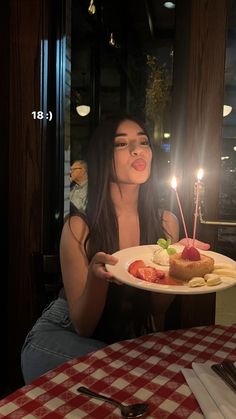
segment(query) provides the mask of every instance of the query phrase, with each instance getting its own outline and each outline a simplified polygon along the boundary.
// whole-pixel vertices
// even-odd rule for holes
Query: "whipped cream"
[[[153,262],[157,264],[163,265],[164,266],[168,266],[169,264],[169,255],[166,249],[164,249],[160,248],[155,251],[153,257]]]

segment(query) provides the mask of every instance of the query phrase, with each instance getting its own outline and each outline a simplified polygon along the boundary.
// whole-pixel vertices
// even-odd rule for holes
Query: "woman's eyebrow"
[[[119,134],[115,134],[115,138],[123,136],[127,136],[127,134],[125,133],[117,133]]]
[[[143,131],[141,131],[136,134],[138,135],[143,135],[147,136],[147,134]]]
[[[116,135],[115,133],[115,138],[125,136],[129,135],[126,133],[117,133]],[[147,136],[147,134],[143,131],[139,131],[141,132],[137,132],[137,135],[143,135]]]

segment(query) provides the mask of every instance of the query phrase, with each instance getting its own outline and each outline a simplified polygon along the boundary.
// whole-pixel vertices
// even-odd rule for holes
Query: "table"
[[[186,383],[181,371],[181,367],[191,367],[192,362],[205,362],[210,361],[219,362],[227,358],[236,361],[236,324],[231,326],[209,326],[170,331],[146,335],[142,337],[113,344],[86,356],[72,360],[43,375],[32,383],[21,388],[0,401],[0,417],[33,419],[38,418],[54,419],[61,418],[113,419],[121,417],[119,410],[109,404],[77,393],[76,390],[81,384],[95,391],[101,392],[118,400],[127,403],[147,401],[150,407],[147,418],[176,419],[190,418],[195,419],[204,418],[197,402]]]

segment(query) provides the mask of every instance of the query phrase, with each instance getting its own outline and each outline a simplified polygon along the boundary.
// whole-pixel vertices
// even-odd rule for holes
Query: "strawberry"
[[[163,271],[150,266],[146,266],[143,260],[136,260],[130,264],[128,268],[128,272],[132,275],[138,278],[148,282],[158,282],[159,279],[164,279],[165,277],[165,272]]]
[[[185,246],[183,251],[181,255],[182,259],[193,261],[197,261],[200,260],[200,254],[198,250],[195,247],[191,246]]]
[[[136,276],[137,276],[137,272],[138,268],[143,267],[145,267],[145,264],[143,260],[136,260],[130,264],[128,268],[128,271],[131,275]]]
[[[155,269],[154,267],[147,266],[145,267],[140,267],[137,272],[137,277],[145,281],[150,282],[159,282],[157,281],[161,278],[164,278],[165,274],[163,271]]]
[[[165,272],[161,270],[159,270],[155,268],[153,269],[155,269],[157,278],[163,279],[164,277],[165,279]]]
[[[155,268],[149,267],[140,267],[137,272],[137,275],[136,275],[138,278],[148,282],[156,282],[157,278],[158,279]]]

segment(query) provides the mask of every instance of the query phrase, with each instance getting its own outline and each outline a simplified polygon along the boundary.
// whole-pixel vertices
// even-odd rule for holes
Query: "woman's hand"
[[[207,250],[211,247],[210,246],[209,244],[195,239],[195,241],[194,243],[196,248],[203,250]],[[184,246],[193,246],[193,239],[191,238],[188,239],[184,238],[177,242],[181,244]]]
[[[96,277],[99,278],[103,279],[110,280],[114,277],[113,276],[112,274],[106,270],[105,265],[106,264],[114,265],[118,262],[118,258],[117,258],[112,255],[102,252],[97,252],[92,259],[89,266],[89,273],[90,273]]]

